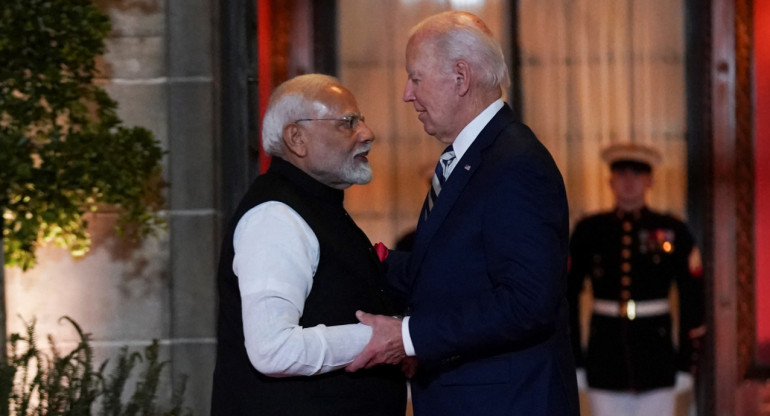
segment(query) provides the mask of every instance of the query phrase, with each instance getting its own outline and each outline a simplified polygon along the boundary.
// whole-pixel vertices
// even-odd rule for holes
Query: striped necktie
[[[424,214],[425,220],[433,207],[435,202],[448,176],[448,169],[456,157],[455,152],[450,144],[443,152],[436,166],[431,183],[431,187],[427,199],[426,209]]]

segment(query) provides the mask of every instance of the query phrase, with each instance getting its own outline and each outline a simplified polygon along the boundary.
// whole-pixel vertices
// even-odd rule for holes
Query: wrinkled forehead
[[[406,49],[406,68],[408,72],[414,71],[419,69],[426,70],[433,70],[437,65],[439,66],[446,59],[434,42],[429,39],[421,38],[409,42]]]
[[[436,44],[437,42],[436,35],[424,30],[414,33],[408,40],[406,50],[407,57],[415,54],[419,52],[431,52],[432,54],[436,52]]]

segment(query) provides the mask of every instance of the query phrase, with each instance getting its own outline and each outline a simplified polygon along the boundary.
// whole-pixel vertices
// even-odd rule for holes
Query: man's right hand
[[[356,315],[360,322],[372,328],[372,335],[369,342],[360,354],[346,367],[346,371],[353,372],[363,368],[370,368],[380,364],[399,364],[406,357],[401,332],[401,320],[393,317],[381,315],[374,315],[361,311],[357,311]]]

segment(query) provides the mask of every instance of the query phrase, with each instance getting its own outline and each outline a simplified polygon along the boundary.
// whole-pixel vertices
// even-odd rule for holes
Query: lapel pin
[[[469,165],[465,165],[464,168],[467,172],[468,171],[471,169],[471,166]]]

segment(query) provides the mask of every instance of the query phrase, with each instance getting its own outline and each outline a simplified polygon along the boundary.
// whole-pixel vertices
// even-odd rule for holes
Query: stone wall
[[[182,374],[188,376],[185,404],[197,415],[208,414],[215,349],[216,288],[215,270],[219,241],[217,145],[216,52],[217,1],[209,0],[99,0],[97,5],[110,16],[114,28],[107,42],[107,52],[98,65],[102,73],[99,81],[119,104],[119,114],[127,126],[142,126],[151,130],[167,152],[163,162],[166,187],[168,230],[137,245],[116,237],[112,231],[115,215],[110,212],[100,212],[88,218],[94,246],[85,258],[74,260],[64,251],[50,246],[39,250],[39,265],[25,274],[16,269],[6,269],[9,332],[24,332],[24,320],[36,320],[41,346],[45,344],[43,336],[51,334],[63,350],[74,345],[76,333],[70,326],[58,321],[61,316],[70,316],[92,335],[97,362],[115,357],[124,344],[137,352],[157,338],[162,346],[162,358],[169,361],[158,401],[164,403]]]

